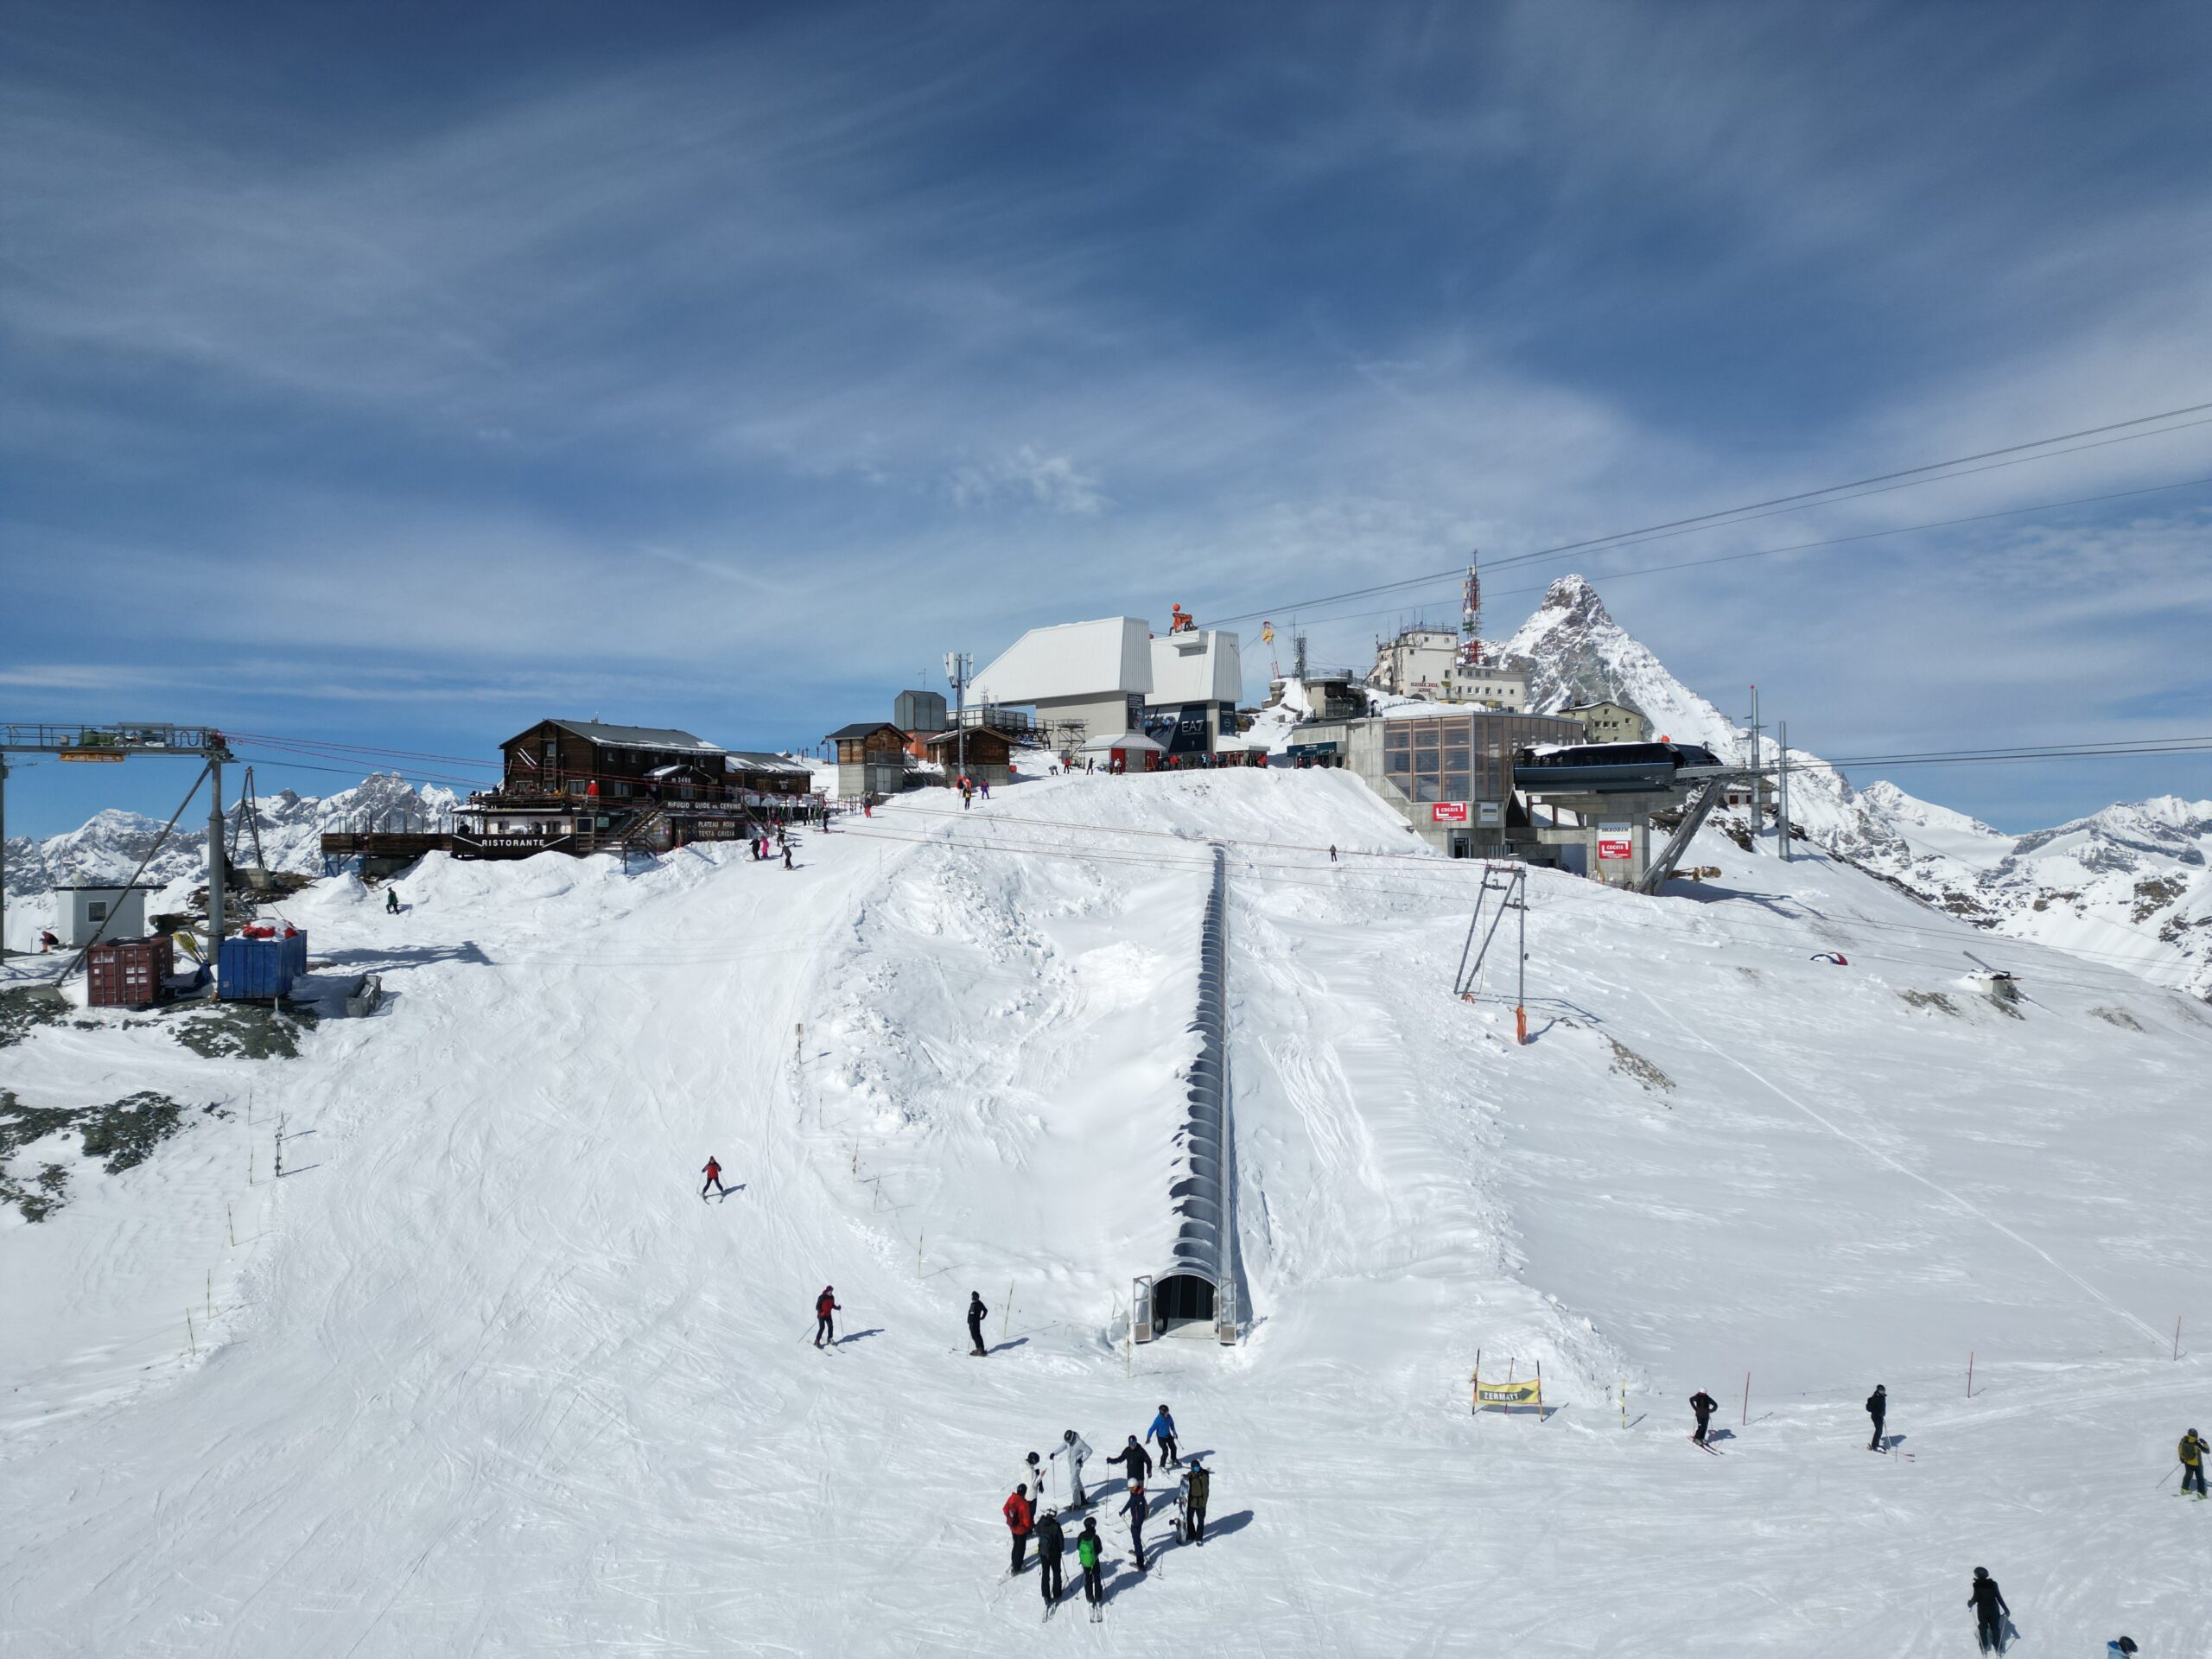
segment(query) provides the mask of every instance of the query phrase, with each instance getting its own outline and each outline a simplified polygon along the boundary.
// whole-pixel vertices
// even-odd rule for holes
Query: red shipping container
[[[87,957],[90,1006],[143,1007],[161,1000],[165,980],[174,972],[175,945],[171,936],[161,934],[137,938],[104,942],[92,947]]]

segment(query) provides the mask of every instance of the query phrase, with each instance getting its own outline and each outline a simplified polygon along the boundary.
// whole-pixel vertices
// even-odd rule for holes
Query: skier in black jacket
[[[1152,1471],[1152,1459],[1135,1435],[1129,1435],[1124,1451],[1106,1459],[1108,1463],[1125,1465],[1125,1473],[1131,1484],[1141,1490]]]
[[[1061,1523],[1052,1510],[1040,1506],[1033,1535],[1039,1555],[1042,1597],[1049,1609],[1061,1597],[1063,1586],[1062,1565],[1065,1539]]]
[[[2009,1607],[2005,1603],[1998,1585],[1985,1567],[1976,1567],[1968,1602],[1976,1613],[1978,1642],[1982,1651],[2005,1651],[2005,1618],[2009,1617]]]
[[[1688,1400],[1696,1417],[1696,1427],[1692,1439],[1700,1445],[1707,1444],[1710,1416],[1717,1408],[1717,1402],[1701,1389]]]
[[[1135,1568],[1140,1573],[1146,1571],[1142,1531],[1148,1508],[1148,1499],[1142,1485],[1134,1478],[1129,1483],[1127,1500],[1120,1511],[1128,1518]]]
[[[972,1344],[972,1351],[975,1356],[985,1356],[988,1352],[982,1332],[982,1326],[988,1310],[981,1300],[979,1293],[971,1291],[971,1299],[966,1315]]]
[[[1887,1402],[1885,1385],[1878,1384],[1866,1403],[1866,1409],[1872,1421],[1872,1435],[1869,1449],[1877,1452],[1884,1451],[1884,1429]]]

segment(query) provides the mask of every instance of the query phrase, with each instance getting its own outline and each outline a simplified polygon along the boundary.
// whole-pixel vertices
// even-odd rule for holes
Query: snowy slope
[[[40,1224],[0,1221],[9,1283],[0,1627],[22,1652],[251,1655],[595,1652],[1014,1653],[1083,1640],[1130,1652],[1923,1655],[1961,1651],[1969,1568],[1996,1573],[2035,1651],[2082,1652],[2125,1628],[2151,1653],[2190,1651],[2211,1585],[2198,1507],[2152,1489],[2208,1389],[2201,1363],[2165,1358],[2174,1315],[2211,1325],[2212,1226],[2174,1170],[2202,1161],[2206,1015],[2128,974],[2021,944],[2025,1002],[2008,1013],[1960,982],[1975,931],[1825,857],[1783,866],[1715,837],[1694,854],[1728,877],[1668,900],[1533,875],[1528,945],[1535,1044],[1513,1047],[1509,1010],[1448,995],[1478,868],[1419,855],[1402,824],[1342,772],[1242,772],[1027,782],[965,814],[931,791],[803,844],[796,872],[698,849],[625,871],[611,859],[423,867],[397,919],[346,878],[296,901],[321,959],[382,970],[394,999],[375,1019],[325,1024],[296,1061],[206,1061],[116,1019],[39,1027],[0,1055],[0,1084],[32,1105],[152,1088],[229,1108]],[[1241,1216],[1255,1322],[1243,1344],[1116,1345],[1130,1274],[1154,1267],[1209,841],[1230,847],[1230,979]],[[1135,1574],[1114,1521],[1106,1629],[1040,1631],[1033,1578],[1006,1586],[999,1505],[1025,1452],[1077,1426],[1103,1454],[1166,1401],[1217,1471],[1211,1541]],[[1486,1371],[1542,1363],[1552,1418],[1471,1418],[1466,1379],[1478,1347]],[[245,1184],[249,1089],[262,1153],[276,1112],[296,1131],[282,1183]],[[1721,1457],[1686,1446],[1681,1397],[1703,1385],[1727,1404]],[[1886,1381],[1898,1456],[1870,1456],[1859,1400]],[[187,1358],[181,1314],[214,1271],[215,1343]],[[816,1353],[808,1307],[826,1281],[844,1305],[842,1344]],[[958,1310],[974,1288],[992,1305],[990,1358],[966,1358]],[[743,1190],[702,1205],[694,1171],[714,1151]]]

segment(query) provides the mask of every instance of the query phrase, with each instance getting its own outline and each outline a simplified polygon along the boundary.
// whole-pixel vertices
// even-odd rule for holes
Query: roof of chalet
[[[594,721],[577,721],[553,718],[537,724],[550,723],[598,746],[694,753],[707,754],[723,753],[719,747],[683,730],[610,724]],[[526,731],[505,741],[512,743],[528,734]]]
[[[963,731],[969,736],[984,734],[1019,746],[1032,741],[1035,734],[1033,728],[1012,729],[992,724],[978,722],[932,734],[917,734],[926,745],[956,743]]]
[[[728,751],[725,754],[725,770],[734,772],[810,773],[810,769],[805,762],[784,754],[747,751]]]
[[[900,729],[888,721],[853,722],[825,735],[829,741],[835,741],[868,737],[879,730],[888,729],[898,733]],[[905,733],[899,732],[903,739]]]

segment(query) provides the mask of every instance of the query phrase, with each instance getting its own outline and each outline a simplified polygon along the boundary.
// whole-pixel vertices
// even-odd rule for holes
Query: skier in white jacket
[[[1065,1459],[1071,1495],[1071,1503],[1076,1508],[1087,1508],[1090,1501],[1084,1490],[1082,1473],[1084,1464],[1092,1456],[1092,1448],[1071,1429],[1064,1432],[1063,1445],[1051,1454],[1054,1460]]]
[[[1028,1488],[1035,1510],[1040,1515],[1051,1505],[1046,1494],[1049,1478],[1049,1467],[1034,1451],[1027,1454],[1020,1478],[1020,1482]]]

